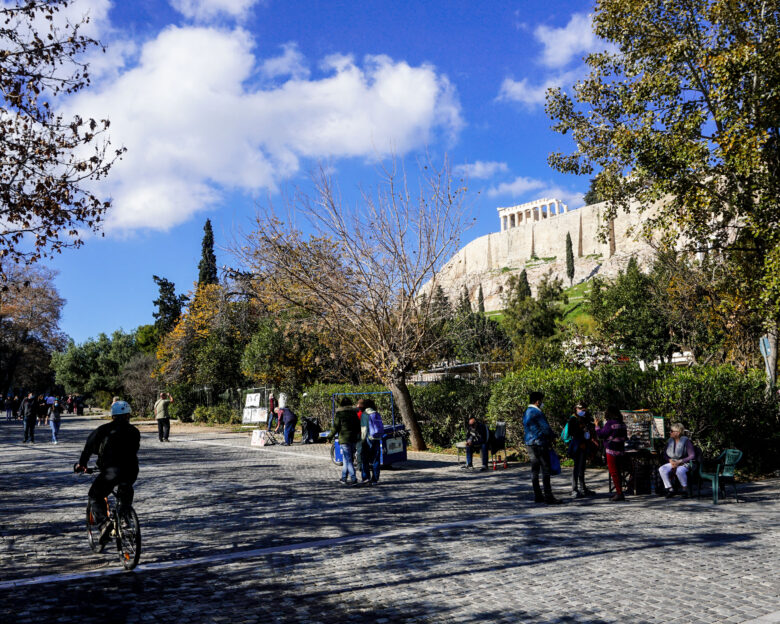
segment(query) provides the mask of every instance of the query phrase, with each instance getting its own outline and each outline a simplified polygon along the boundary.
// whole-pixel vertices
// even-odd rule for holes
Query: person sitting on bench
[[[479,448],[481,452],[482,465],[479,471],[486,471],[488,468],[488,449],[489,431],[486,424],[478,420],[472,415],[468,420],[467,428],[466,451],[466,464],[463,469],[473,469],[472,460],[475,449]]]
[[[664,454],[669,461],[658,469],[667,491],[666,497],[671,498],[675,494],[671,479],[671,472],[675,473],[683,489],[683,496],[687,498],[689,494],[687,489],[688,479],[687,475],[691,461],[695,459],[695,451],[691,440],[684,435],[684,426],[680,423],[672,423],[670,435]]]

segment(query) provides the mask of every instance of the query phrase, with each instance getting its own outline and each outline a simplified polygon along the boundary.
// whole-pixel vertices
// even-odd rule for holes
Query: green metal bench
[[[725,497],[725,485],[732,484],[736,502],[739,502],[735,478],[735,468],[737,464],[741,459],[743,455],[742,451],[735,449],[727,449],[716,459],[714,472],[706,472],[704,469],[704,462],[700,463],[699,468],[699,484],[698,497],[701,497],[701,485],[704,480],[710,481],[712,485],[712,490],[713,504],[717,504],[721,489]]]

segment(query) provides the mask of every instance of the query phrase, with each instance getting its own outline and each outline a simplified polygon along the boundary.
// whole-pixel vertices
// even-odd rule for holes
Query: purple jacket
[[[605,445],[606,453],[610,455],[622,455],[624,452],[624,445],[627,438],[627,430],[625,424],[613,419],[604,422],[604,426],[596,430],[596,434],[601,438],[605,439]]]

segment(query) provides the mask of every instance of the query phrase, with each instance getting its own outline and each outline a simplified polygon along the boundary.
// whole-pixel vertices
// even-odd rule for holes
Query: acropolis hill
[[[435,281],[441,285],[451,301],[456,301],[466,285],[472,302],[476,303],[479,286],[483,288],[486,312],[504,309],[504,294],[509,278],[525,268],[533,293],[543,275],[551,271],[553,276],[562,279],[566,287],[570,284],[566,274],[566,233],[570,234],[573,246],[575,271],[574,284],[596,275],[612,277],[626,265],[631,256],[636,256],[641,265],[647,265],[653,253],[652,247],[637,237],[642,217],[636,209],[627,214],[620,211],[608,229],[608,241],[601,242],[597,234],[605,223],[602,217],[605,203],[595,204],[572,210],[556,198],[542,198],[516,206],[498,208],[500,231],[483,236],[469,243],[455,254],[445,265]]]

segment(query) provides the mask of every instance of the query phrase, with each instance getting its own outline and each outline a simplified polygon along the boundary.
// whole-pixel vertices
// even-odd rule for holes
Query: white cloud
[[[270,79],[287,76],[295,78],[308,78],[310,72],[304,56],[300,51],[295,41],[282,45],[283,55],[267,59],[262,63],[260,71],[265,77]]]
[[[300,70],[305,60],[293,45],[284,49],[288,60],[266,65],[253,55],[253,40],[246,31],[171,26],[141,48],[137,63],[130,69],[104,73],[110,78],[72,98],[64,114],[77,112],[85,117],[110,118],[112,144],[127,146],[127,152],[98,190],[114,198],[107,222],[107,229],[153,228],[166,229],[187,220],[192,214],[218,201],[224,191],[272,189],[299,170],[302,158],[322,159],[345,157],[381,158],[391,153],[401,155],[429,144],[440,133],[456,135],[462,124],[458,99],[447,78],[428,65],[416,67],[382,56],[367,57],[360,65],[350,56],[330,57],[326,62],[327,72],[311,80]],[[247,86],[259,66],[278,78],[283,68],[291,77],[280,84],[264,88]]]
[[[543,44],[544,48],[541,61],[545,66],[559,68],[569,64],[575,57],[580,61],[580,56],[593,51],[600,47],[604,47],[604,43],[597,38],[593,30],[590,16],[583,14],[574,14],[566,26],[562,28],[553,28],[542,25],[537,27],[534,32],[534,36]]]
[[[203,22],[223,16],[238,19],[244,18],[252,7],[260,1],[258,0],[170,0],[171,6],[187,18]]]
[[[544,104],[547,90],[554,87],[568,87],[575,83],[584,73],[584,66],[570,71],[559,73],[548,77],[544,82],[537,84],[531,84],[526,77],[518,81],[506,77],[501,86],[498,100],[513,101],[521,103],[531,107]]]
[[[521,176],[510,182],[502,183],[488,190],[486,194],[490,197],[507,196],[513,198],[523,197],[529,201],[539,198],[555,198],[561,200],[571,209],[581,207],[584,203],[582,193],[567,190],[545,181]]]
[[[488,190],[486,194],[490,197],[503,196],[507,196],[515,197],[520,196],[532,190],[540,189],[545,187],[545,183],[536,179],[520,176],[511,182],[505,182]]]
[[[581,61],[581,57],[598,49],[607,49],[608,45],[593,33],[591,17],[585,14],[573,14],[566,26],[559,29],[543,25],[535,27],[534,36],[543,46],[539,62],[555,72],[546,76],[529,80],[527,77],[517,80],[507,77],[502,83],[497,100],[520,102],[531,108],[537,107],[545,102],[547,90],[554,87],[568,88],[585,75],[587,69],[583,62],[579,62],[572,68],[565,70],[574,60]]]
[[[491,161],[477,161],[475,162],[456,166],[452,172],[457,176],[464,177],[468,179],[489,179],[501,172],[506,172],[508,168],[506,163]]]

